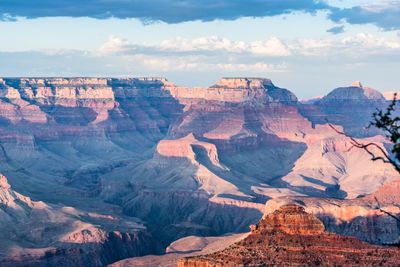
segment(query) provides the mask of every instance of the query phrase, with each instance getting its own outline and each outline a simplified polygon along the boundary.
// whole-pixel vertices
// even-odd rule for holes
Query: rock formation
[[[372,113],[376,111],[376,109],[385,109],[387,106],[387,102],[384,96],[376,90],[362,85],[358,80],[357,82],[353,82],[351,86],[337,88],[333,90],[328,94],[319,100],[315,101],[312,105],[306,105],[302,107],[302,114],[313,122],[322,124],[328,121],[333,124],[342,125],[347,132],[354,136],[361,137],[374,136],[382,133],[375,129],[366,129],[371,119]]]
[[[315,235],[322,234],[325,229],[323,223],[315,217],[311,215],[306,213],[302,207],[293,204],[289,204],[284,206],[270,214],[265,215],[260,223],[256,228],[255,232],[258,231],[268,230],[272,231],[275,230],[283,232],[287,234],[294,235]]]
[[[371,88],[363,86],[360,81],[355,81],[348,87],[341,87],[335,89],[322,99],[322,102],[341,101],[364,101],[366,100],[381,101],[385,100],[384,96],[379,92]]]
[[[322,99],[311,104],[301,104],[293,93],[274,85],[271,80],[262,78],[224,78],[207,88],[189,88],[178,86],[164,78],[4,78],[0,80],[0,170],[6,174],[13,189],[30,198],[32,203],[45,203],[47,214],[64,214],[67,226],[76,221],[83,222],[85,227],[57,236],[53,243],[57,255],[57,249],[64,249],[63,242],[74,243],[77,247],[93,238],[106,245],[109,239],[130,249],[129,240],[137,240],[143,249],[136,253],[134,249],[116,255],[111,246],[105,245],[115,259],[149,252],[146,239],[166,247],[175,240],[190,235],[206,236],[245,231],[261,217],[267,200],[288,197],[316,199],[326,198],[346,202],[373,193],[385,185],[397,181],[399,176],[390,165],[371,162],[368,154],[361,150],[349,150],[349,142],[327,126],[325,118],[350,133],[355,133],[361,142],[375,141],[387,148],[390,144],[377,132],[366,132],[362,129],[376,107],[384,107],[387,103],[374,91],[363,87],[360,83],[335,91]],[[380,241],[378,237],[385,219],[376,224],[367,220],[353,220],[351,226],[337,225],[323,218],[326,228],[339,233],[356,235],[361,232],[367,241],[378,243],[390,243],[389,236],[396,231],[394,223]],[[17,238],[13,241],[16,246],[28,248],[47,247],[38,237],[27,244]],[[333,221],[343,215],[336,210],[329,219]],[[65,214],[63,207],[72,207],[75,215]],[[146,224],[146,231],[141,223],[129,228],[133,220]],[[9,186],[0,177],[0,190]],[[46,224],[50,219],[43,215],[41,223]],[[96,214],[95,219],[81,214]],[[24,225],[15,224],[16,232]],[[118,225],[127,225],[122,231]],[[60,229],[59,224],[55,224],[54,229]],[[390,199],[382,196],[382,202]],[[109,216],[117,220],[108,220]]]
[[[306,211],[318,217],[324,224],[328,231],[339,233],[343,235],[354,236],[360,239],[371,243],[392,245],[400,243],[400,230],[398,221],[386,213],[382,212],[382,210],[400,218],[400,180],[395,180],[383,186],[375,193],[354,199],[349,199],[345,200],[328,198],[298,197],[283,197],[270,200],[266,203],[266,212],[269,213],[286,204],[291,203],[295,203],[304,207]]]
[[[207,255],[184,258],[178,261],[177,266],[182,267],[217,266],[261,266],[265,265],[300,266],[375,266],[379,265],[394,266],[400,264],[400,258],[399,249],[375,246],[363,242],[351,237],[345,237],[325,232],[322,222],[312,215],[305,212],[302,207],[294,205],[285,205],[272,213],[266,214],[257,227],[255,227],[251,234],[243,240],[221,251]]]

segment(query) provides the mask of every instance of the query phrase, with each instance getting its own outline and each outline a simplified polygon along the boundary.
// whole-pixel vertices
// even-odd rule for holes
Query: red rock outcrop
[[[345,237],[325,232],[322,222],[312,215],[306,213],[303,208],[295,205],[286,205],[270,214],[265,215],[258,226],[253,228],[252,233],[243,240],[219,252],[203,256],[190,257],[182,259],[177,262],[177,267],[246,266],[263,266],[267,265],[296,266],[391,266],[400,265],[400,254],[398,248],[381,247],[368,244],[351,237]]]
[[[313,235],[322,234],[325,229],[323,223],[311,214],[306,213],[302,207],[293,204],[289,204],[284,206],[270,214],[265,215],[257,228],[257,231],[269,230],[271,231],[276,230],[281,231],[287,234],[296,235]]]

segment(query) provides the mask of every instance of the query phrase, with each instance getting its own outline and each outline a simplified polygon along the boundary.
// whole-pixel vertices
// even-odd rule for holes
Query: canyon
[[[388,163],[373,162],[365,151],[351,148],[349,140],[331,129],[328,122],[354,136],[361,142],[375,142],[390,151],[391,144],[378,129],[366,128],[375,109],[385,109],[389,103],[382,94],[357,82],[333,90],[325,96],[310,103],[301,103],[290,90],[277,87],[271,80],[263,78],[224,78],[207,88],[190,88],[178,86],[164,78],[0,78],[0,173],[0,208],[2,227],[0,262],[1,266],[50,265],[103,266],[126,258],[162,253],[175,241],[190,236],[204,237],[246,232],[251,224],[257,223],[266,211],[272,212],[284,205],[296,203],[317,219],[310,219],[334,234],[356,237],[373,244],[395,244],[399,242],[400,228],[395,220],[377,209],[377,199],[381,208],[400,215],[399,175]],[[347,236],[344,244],[360,244]],[[328,239],[336,242],[343,238],[329,235]],[[362,242],[361,249],[369,246]]]

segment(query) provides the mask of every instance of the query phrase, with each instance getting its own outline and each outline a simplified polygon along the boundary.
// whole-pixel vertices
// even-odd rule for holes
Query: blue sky
[[[400,0],[364,1],[264,0],[98,0],[61,0],[57,1],[41,0],[1,0],[0,5],[0,76],[164,76],[178,84],[190,86],[205,86],[213,84],[220,76],[255,76],[271,78],[277,85],[291,89],[300,97],[304,98],[321,95],[336,87],[349,84],[352,80],[361,80],[365,84],[383,91],[400,90],[397,80],[400,68]]]

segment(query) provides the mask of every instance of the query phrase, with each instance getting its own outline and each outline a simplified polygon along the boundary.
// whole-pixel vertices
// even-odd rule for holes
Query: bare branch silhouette
[[[338,129],[333,125],[330,123],[328,123],[329,127],[339,134],[348,137],[352,146],[348,151],[355,147],[358,148],[363,149],[371,156],[371,160],[375,161],[380,160],[386,163],[392,164],[399,173],[400,173],[400,167],[395,160],[393,160],[383,147],[377,144],[372,142],[368,143],[362,143],[357,140],[353,137]],[[371,149],[371,147],[374,147],[379,150],[382,154],[381,156],[377,156]]]

